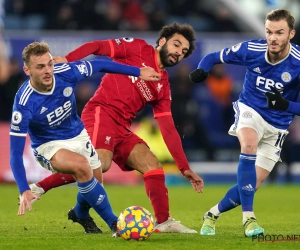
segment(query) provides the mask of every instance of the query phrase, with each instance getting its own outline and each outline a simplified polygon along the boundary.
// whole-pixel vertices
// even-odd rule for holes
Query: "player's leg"
[[[196,231],[188,228],[184,226],[177,221],[170,217],[169,212],[169,207],[168,190],[165,185],[165,176],[162,167],[157,158],[149,149],[144,143],[137,143],[130,152],[130,153],[127,159],[126,166],[136,170],[143,174],[144,183],[147,195],[150,201],[153,208],[156,219],[156,225],[154,230],[155,232],[170,233],[196,233]]]
[[[100,160],[93,147],[89,142],[89,138],[84,130],[82,134],[77,137],[75,142],[68,145],[71,151],[64,149],[59,149],[51,159],[51,164],[56,171],[73,174],[77,180],[77,184],[79,189],[78,200],[75,208],[70,210],[68,214],[70,219],[81,224],[88,233],[99,233],[99,231],[90,217],[87,211],[91,205],[111,229],[114,226],[117,220],[117,216],[112,211],[106,192],[93,175],[92,169],[96,170],[100,178],[102,179],[100,165]],[[84,214],[82,207],[87,209]],[[90,226],[92,226],[92,230],[90,230]]]
[[[217,219],[224,213],[233,209],[240,205],[241,205],[240,197],[238,187],[238,185],[236,184],[230,188],[225,195],[220,201],[220,202],[208,210],[205,214],[203,218],[204,221],[200,231],[201,236],[202,235],[215,235],[215,227]],[[270,173],[269,171],[265,169],[258,166],[256,166],[256,177],[257,175],[256,191],[260,188],[261,184],[266,180]]]
[[[93,145],[101,161],[101,165],[102,173],[106,172],[110,169],[112,161],[115,143],[115,134],[117,130],[118,125],[116,125],[114,120],[99,106],[98,106],[93,109],[87,108],[85,107],[82,112],[81,118]]]
[[[257,112],[251,108],[241,103],[236,102],[234,105],[236,121],[231,127],[229,131],[229,135],[238,136],[241,148],[241,153],[239,158],[238,171],[237,170],[238,183],[229,190],[221,201],[208,212],[204,215],[204,222],[200,231],[201,234],[206,235],[215,235],[215,226],[216,220],[221,213],[227,211],[240,204],[242,204],[243,216],[243,222],[247,222],[247,218],[255,218],[253,210],[253,206],[254,194],[256,186],[256,169],[255,171],[256,156],[258,144],[264,133],[263,127],[260,123],[264,121]]]
[[[238,171],[237,172],[238,188],[242,209],[244,230],[245,236],[250,237],[260,235],[264,233],[264,229],[258,226],[255,215],[253,210],[254,196],[257,181],[256,176],[255,164],[257,155],[256,155],[258,144],[259,139],[256,130],[248,127],[243,127],[238,132],[238,137],[240,142],[241,148],[241,153],[239,159]]]
[[[112,150],[114,149],[107,150],[109,149],[100,148],[96,148],[96,151],[99,156],[99,157],[101,161],[101,167],[102,173],[103,173],[107,172],[110,168],[112,163],[113,155]],[[103,181],[100,182],[103,183]],[[99,180],[98,177],[97,179]],[[98,147],[100,147],[99,145]]]
[[[76,182],[76,181],[73,175],[60,173],[56,173],[49,176],[38,182],[31,184],[30,187],[31,191],[36,194],[40,196],[44,194],[53,188],[59,187],[65,185]]]

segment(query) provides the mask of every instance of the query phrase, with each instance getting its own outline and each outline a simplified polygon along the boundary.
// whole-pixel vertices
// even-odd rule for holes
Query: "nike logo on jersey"
[[[40,113],[41,114],[48,110],[48,108],[42,107]]]

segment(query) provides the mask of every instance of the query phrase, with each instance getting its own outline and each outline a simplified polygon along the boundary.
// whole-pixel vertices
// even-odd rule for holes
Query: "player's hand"
[[[67,63],[68,62],[66,58],[61,56],[53,56],[53,58],[54,64],[59,63]]]
[[[269,108],[279,110],[285,111],[287,110],[289,105],[289,101],[288,101],[282,97],[281,93],[274,87],[270,86],[271,90],[275,93],[267,92],[266,91],[265,95],[267,99],[267,103]]]
[[[190,182],[196,192],[201,193],[203,192],[204,182],[202,178],[197,175],[194,171],[190,170],[185,170],[184,173],[185,178]]]
[[[18,214],[20,216],[25,214],[26,210],[26,207],[30,212],[32,209],[31,201],[34,199],[38,199],[39,201],[40,197],[37,195],[32,193],[31,190],[25,190],[20,197],[20,201],[19,205]]]
[[[189,76],[190,81],[194,82],[192,83],[197,83],[205,81],[205,80],[208,76],[208,72],[206,72],[201,68],[199,68],[195,70],[190,73]]]
[[[157,81],[161,79],[161,75],[154,70],[153,68],[147,66],[145,67],[140,68],[140,75],[139,77],[144,80],[149,81]]]

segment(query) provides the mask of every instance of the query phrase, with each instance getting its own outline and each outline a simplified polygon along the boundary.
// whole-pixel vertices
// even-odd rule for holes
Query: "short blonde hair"
[[[50,49],[49,46],[46,42],[42,41],[40,42],[35,42],[31,43],[24,48],[22,54],[22,58],[25,65],[28,65],[30,60],[30,57],[33,55],[38,55],[36,56],[43,55],[48,52],[50,53]]]

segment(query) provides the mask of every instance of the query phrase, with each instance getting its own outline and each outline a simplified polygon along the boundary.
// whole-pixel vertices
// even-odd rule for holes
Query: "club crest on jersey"
[[[123,37],[122,39],[127,42],[133,42],[134,38],[128,37]]]
[[[286,72],[283,72],[281,75],[281,79],[285,82],[290,82],[292,77],[291,77],[290,73]]]
[[[22,114],[18,111],[14,111],[12,115],[12,123],[15,124],[19,124],[22,120]]]
[[[110,145],[111,136],[106,136],[105,138],[105,142],[103,143]]]
[[[71,95],[73,92],[73,88],[71,87],[67,87],[63,90],[63,95],[66,97],[72,96]]]
[[[157,86],[157,92],[159,93],[161,90],[163,86],[162,84],[158,83]]]
[[[81,73],[80,74],[84,75],[83,74],[87,76],[89,75],[88,72],[88,71],[87,67],[85,63],[81,63],[81,64],[75,66],[79,69],[77,70]]]
[[[237,52],[240,48],[242,43],[238,43],[240,44],[233,45],[231,49],[233,52]]]
[[[241,115],[245,118],[252,118],[252,113],[248,111],[246,111]]]

